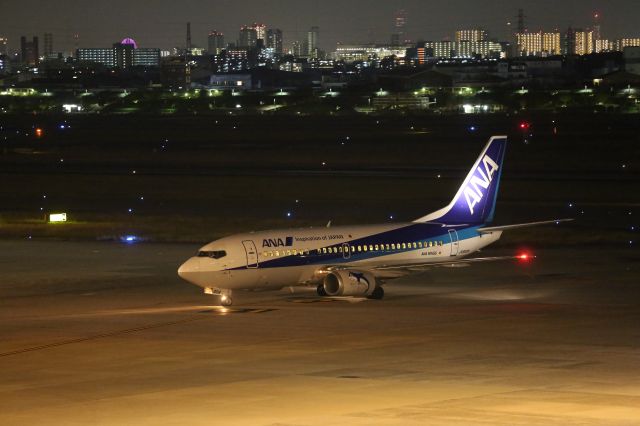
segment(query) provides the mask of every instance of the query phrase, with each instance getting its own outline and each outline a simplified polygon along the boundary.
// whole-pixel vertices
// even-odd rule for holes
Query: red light
[[[529,128],[530,126],[530,124],[526,122],[522,122],[521,124],[520,122],[520,129],[525,130]]]
[[[35,134],[38,138],[42,136],[43,134],[43,130],[40,128],[36,128],[35,130]]]
[[[534,258],[536,257],[531,254],[526,252],[524,252],[517,255],[516,254],[516,259],[517,259],[522,262],[528,262]]]

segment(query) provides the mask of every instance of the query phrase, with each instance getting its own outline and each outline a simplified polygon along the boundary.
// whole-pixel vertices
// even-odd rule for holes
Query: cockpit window
[[[221,250],[219,251],[199,251],[198,253],[198,257],[207,257],[215,259],[219,259],[224,257],[227,255],[226,251]]]

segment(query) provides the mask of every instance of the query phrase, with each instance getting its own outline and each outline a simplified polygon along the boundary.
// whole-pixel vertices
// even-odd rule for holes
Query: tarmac
[[[632,247],[574,247],[538,249],[533,263],[504,262],[460,268],[435,268],[422,274],[388,283],[384,301],[357,299],[321,299],[308,289],[267,293],[235,293],[233,308],[220,308],[216,298],[177,278],[176,267],[198,249],[192,245],[6,240],[0,242],[0,425],[347,425],[437,425],[640,424],[640,253]],[[512,251],[505,248],[485,251],[482,255],[500,255]]]

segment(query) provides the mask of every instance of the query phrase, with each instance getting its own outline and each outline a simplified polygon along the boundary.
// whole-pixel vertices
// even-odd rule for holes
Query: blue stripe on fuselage
[[[459,241],[476,237],[480,234],[476,231],[481,225],[471,226],[467,225],[445,226],[440,224],[420,223],[414,223],[389,231],[341,243],[332,244],[322,247],[338,247],[345,243],[355,246],[407,243],[423,241],[443,241],[447,244],[451,243],[448,231],[452,229],[457,231]],[[412,248],[383,251],[352,252],[350,257],[345,259],[342,253],[312,254],[303,256],[297,255],[286,256],[268,260],[260,259],[259,268],[274,268],[313,265],[322,265],[348,263],[396,254],[427,249],[423,247],[416,249]],[[230,269],[234,270],[246,269],[247,265]],[[316,247],[313,252],[317,251]]]

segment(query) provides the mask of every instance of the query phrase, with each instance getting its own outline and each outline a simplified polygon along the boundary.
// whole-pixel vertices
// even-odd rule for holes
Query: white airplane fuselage
[[[323,279],[321,267],[347,265],[351,268],[367,270],[374,267],[400,265],[435,263],[463,258],[498,240],[502,232],[481,233],[476,230],[480,227],[466,225],[450,226],[434,223],[404,223],[394,224],[279,230],[240,234],[220,239],[201,247],[198,255],[187,260],[179,269],[179,275],[186,280],[205,289],[217,290],[271,290],[291,286],[317,284]],[[207,253],[225,253],[219,259],[212,258]]]

